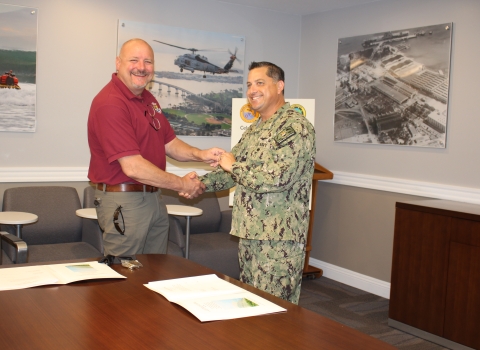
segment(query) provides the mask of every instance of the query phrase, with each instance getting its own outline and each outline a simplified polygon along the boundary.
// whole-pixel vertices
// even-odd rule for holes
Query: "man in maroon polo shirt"
[[[166,253],[168,237],[168,215],[160,194],[159,187],[174,190],[187,198],[193,198],[204,192],[205,187],[198,179],[194,172],[182,177],[166,172],[166,155],[178,161],[202,161],[217,167],[217,160],[224,151],[218,148],[203,150],[193,147],[178,139],[153,95],[145,87],[154,77],[154,54],[149,44],[140,39],[132,39],[124,43],[116,60],[116,73],[112,74],[112,79],[93,100],[88,118],[88,139],[91,155],[88,177],[96,186],[96,205],[98,221],[104,232],[104,241],[105,255],[122,256],[153,253]]]

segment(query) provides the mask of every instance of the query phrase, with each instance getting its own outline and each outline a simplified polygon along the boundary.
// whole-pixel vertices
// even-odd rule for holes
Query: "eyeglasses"
[[[148,120],[147,113],[151,117],[152,121],[148,123],[157,131],[159,130],[161,126],[160,121],[159,119],[155,117],[156,113],[156,111],[154,107],[150,104],[151,105],[147,105],[147,109],[144,114],[144,115]],[[150,110],[151,108],[152,112],[151,114]]]
[[[114,213],[113,220],[114,225],[117,231],[122,235],[124,235],[125,230],[125,226],[123,214],[121,210],[122,208],[122,206],[118,206]],[[120,216],[122,221],[123,229],[120,227],[119,216]]]

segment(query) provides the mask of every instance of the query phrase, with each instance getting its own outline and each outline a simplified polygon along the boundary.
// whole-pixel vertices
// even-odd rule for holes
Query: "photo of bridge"
[[[183,101],[176,104],[169,103],[165,105],[161,105],[163,111],[177,135],[194,136],[231,136],[231,104],[219,102],[208,94],[196,94],[182,87],[154,79],[148,86],[149,90],[158,100],[167,99],[174,96],[177,101]],[[225,95],[241,96],[241,91],[225,91],[221,94]]]

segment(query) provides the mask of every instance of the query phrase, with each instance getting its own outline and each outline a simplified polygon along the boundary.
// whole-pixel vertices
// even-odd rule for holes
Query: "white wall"
[[[298,97],[298,75],[301,17],[260,10],[253,11],[250,7],[231,5],[212,0],[177,0],[173,1],[159,0],[9,0],[10,4],[38,8],[37,85],[37,131],[33,133],[0,132],[0,181],[34,182],[39,181],[75,181],[86,180],[89,157],[86,126],[91,100],[109,80],[115,68],[114,62],[116,53],[117,31],[117,20],[121,19],[240,35],[246,36],[246,56],[243,62],[246,66],[253,60],[271,60],[286,69],[288,81],[286,91],[289,97]],[[183,140],[202,148],[217,146],[230,150],[230,138],[211,138],[191,137]]]

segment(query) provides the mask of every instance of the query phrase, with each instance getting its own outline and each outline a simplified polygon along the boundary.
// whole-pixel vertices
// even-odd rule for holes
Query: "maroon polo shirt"
[[[88,139],[91,156],[88,177],[93,183],[105,183],[111,185],[122,183],[137,183],[124,174],[118,161],[122,157],[134,155],[140,155],[164,171],[166,167],[166,160],[165,145],[175,139],[176,135],[162,111],[158,102],[149,91],[144,90],[141,96],[135,96],[127,87],[114,73],[111,80],[97,95],[92,102],[88,120]],[[157,131],[149,124],[153,121],[150,116],[156,108],[154,117],[160,121],[161,128]]]

